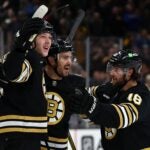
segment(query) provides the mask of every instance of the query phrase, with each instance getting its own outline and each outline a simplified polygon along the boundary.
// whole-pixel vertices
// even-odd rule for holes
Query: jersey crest
[[[48,119],[48,124],[50,125],[54,125],[60,122],[64,116],[65,112],[65,107],[63,98],[57,93],[53,92],[48,92],[46,93],[46,97],[48,104],[48,109],[47,107],[48,111],[47,113]]]
[[[117,133],[117,129],[113,128],[105,128],[105,138],[108,140],[110,140],[114,138]]]

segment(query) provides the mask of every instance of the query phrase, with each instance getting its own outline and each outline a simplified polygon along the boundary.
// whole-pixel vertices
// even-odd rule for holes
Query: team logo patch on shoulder
[[[63,98],[57,93],[53,92],[48,92],[46,93],[46,97],[48,104],[48,113],[47,111],[48,119],[48,124],[50,125],[54,125],[60,122],[62,119],[64,115],[65,111],[65,107]]]
[[[105,128],[105,138],[108,140],[110,140],[114,138],[117,133],[117,129],[113,128]]]

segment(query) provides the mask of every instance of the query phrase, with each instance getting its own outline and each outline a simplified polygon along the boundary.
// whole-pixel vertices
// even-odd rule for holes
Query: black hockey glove
[[[113,85],[113,84],[109,82],[105,84],[103,84],[98,86],[95,91],[95,96],[101,101],[99,102],[109,103],[110,102],[112,97],[114,97],[121,88],[120,86]]]
[[[89,113],[91,114],[95,108],[97,104],[97,99],[89,94],[87,90],[85,89],[78,89],[76,88],[74,92],[74,94],[73,92],[70,96],[69,94],[70,100],[70,104],[69,108],[71,112],[79,114],[89,114]]]
[[[28,19],[23,25],[19,32],[19,35],[16,35],[16,39],[14,45],[14,50],[20,51],[21,52],[25,52],[25,51],[30,49],[31,47],[31,42],[29,40],[32,35],[37,34],[38,34],[43,26],[44,22],[42,19],[38,18],[30,18],[32,19]]]

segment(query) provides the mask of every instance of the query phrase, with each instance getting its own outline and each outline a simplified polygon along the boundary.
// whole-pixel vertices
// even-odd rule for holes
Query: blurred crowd
[[[20,25],[26,18],[31,17],[34,12],[39,5],[44,4],[48,6],[50,13],[46,16],[47,20],[53,24],[57,34],[63,36],[67,36],[68,32],[69,32],[72,25],[79,9],[85,9],[86,13],[84,20],[80,28],[80,32],[77,38],[84,38],[88,35],[96,37],[103,36],[116,36],[124,38],[124,46],[131,47],[132,43],[137,47],[141,48],[149,46],[149,30],[150,24],[149,20],[150,14],[150,0],[87,0],[89,1],[83,0],[72,0],[71,2],[68,0],[43,0],[45,1],[39,0],[2,0],[0,3],[0,25],[6,32],[10,34],[10,31],[14,35],[18,29]],[[56,11],[59,7],[64,5],[68,4],[71,6],[59,11]]]
[[[91,84],[97,84],[107,80],[108,79],[107,75],[105,71],[107,61],[111,56],[115,52],[122,48],[132,48],[140,53],[143,59],[143,64],[142,75],[141,79],[148,87],[150,90],[150,20],[150,0],[70,0],[27,0],[0,0],[0,50],[1,50],[0,54],[4,53],[10,50],[13,44],[15,34],[18,30],[22,24],[27,18],[31,17],[40,4],[44,4],[49,7],[49,12],[45,18],[53,25],[57,35],[63,37],[67,37],[77,15],[79,9],[85,10],[85,17],[77,32],[73,42],[78,60],[79,64],[74,64],[73,68],[75,72],[86,76],[85,64],[85,60],[86,46],[85,41],[87,37],[90,37],[90,80]],[[58,8],[69,3],[70,6],[60,11]]]

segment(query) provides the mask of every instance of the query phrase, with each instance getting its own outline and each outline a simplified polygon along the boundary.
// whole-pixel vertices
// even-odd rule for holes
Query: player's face
[[[38,53],[43,57],[46,57],[48,54],[52,41],[52,35],[49,33],[42,33],[38,35],[35,40],[36,46],[35,44],[36,47],[35,48]]]
[[[116,85],[121,85],[125,83],[126,82],[124,69],[117,67],[112,67],[112,68],[109,72],[111,79],[113,84],[115,85],[118,84]]]
[[[63,52],[58,55],[58,60],[57,64],[58,62],[57,69],[58,73],[62,76],[64,77],[69,75],[70,69],[71,69],[72,61],[73,59],[71,58],[73,58],[72,53],[73,52],[69,51],[67,52]]]

